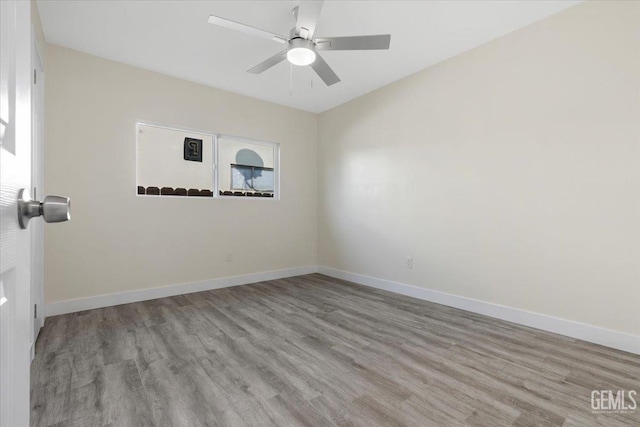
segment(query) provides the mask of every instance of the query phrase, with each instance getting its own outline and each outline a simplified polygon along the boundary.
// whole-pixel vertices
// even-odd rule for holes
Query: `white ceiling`
[[[325,1],[315,36],[341,36],[390,33],[392,37],[390,51],[322,52],[323,56],[342,81],[328,88],[308,67],[294,67],[285,61],[260,75],[245,73],[248,69],[281,50],[283,45],[208,24],[208,15],[213,14],[285,35],[294,24],[291,10],[298,1],[74,1],[40,0],[38,4],[47,41],[91,54],[233,92],[311,112],[322,112],[418,71],[565,9],[580,1],[520,1],[510,0],[482,1]]]

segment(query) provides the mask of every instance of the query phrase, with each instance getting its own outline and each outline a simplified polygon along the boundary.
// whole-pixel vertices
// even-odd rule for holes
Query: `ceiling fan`
[[[314,33],[323,3],[323,1],[301,1],[299,6],[294,7],[293,14],[296,21],[295,27],[290,30],[289,37],[283,36],[224,18],[213,15],[209,16],[208,23],[239,31],[287,45],[285,49],[247,71],[254,74],[259,74],[276,65],[286,59],[294,65],[301,66],[310,65],[327,86],[337,83],[341,80],[319,54],[318,51],[331,50],[382,50],[390,48],[390,34],[341,37],[324,37],[314,38]]]

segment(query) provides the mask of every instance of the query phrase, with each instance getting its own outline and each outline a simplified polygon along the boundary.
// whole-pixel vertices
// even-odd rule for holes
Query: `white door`
[[[23,427],[29,425],[30,360],[31,324],[32,314],[30,294],[31,243],[30,232],[19,227],[17,211],[17,196],[20,188],[29,188],[31,179],[31,44],[30,1],[0,0],[0,305],[0,427]]]

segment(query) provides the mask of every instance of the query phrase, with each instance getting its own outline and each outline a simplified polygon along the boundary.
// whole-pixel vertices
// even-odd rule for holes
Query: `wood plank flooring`
[[[283,426],[512,426],[640,426],[640,409],[626,414],[593,414],[590,407],[591,390],[640,390],[640,357],[631,354],[443,306],[385,292],[316,274],[76,313],[48,318],[38,341],[36,357],[32,366],[32,426]]]

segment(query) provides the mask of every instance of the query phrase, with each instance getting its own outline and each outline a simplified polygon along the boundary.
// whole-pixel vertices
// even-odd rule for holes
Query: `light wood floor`
[[[634,355],[442,306],[352,284],[320,275],[310,275],[107,308],[48,318],[37,344],[37,354],[32,366],[32,426],[263,426],[267,425],[448,426],[472,425],[489,426],[609,426],[640,425],[640,408],[630,414],[592,414],[589,397],[593,389],[640,389],[640,356]]]

